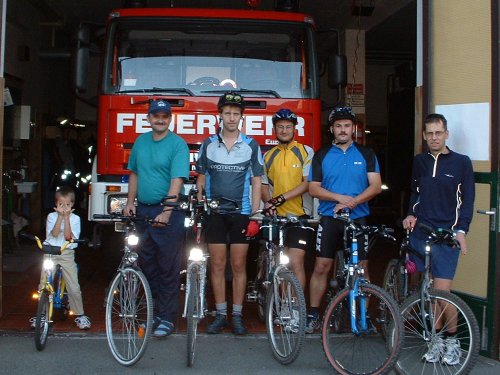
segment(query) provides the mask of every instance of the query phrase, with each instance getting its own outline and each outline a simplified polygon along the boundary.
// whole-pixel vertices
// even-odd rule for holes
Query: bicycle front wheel
[[[37,350],[40,351],[44,349],[47,341],[50,321],[51,309],[51,301],[49,301],[49,292],[45,290],[41,292],[38,303],[36,319],[35,326],[35,345]]]
[[[133,268],[125,268],[117,273],[111,284],[107,297],[106,312],[106,332],[108,344],[115,359],[121,364],[127,366],[132,365],[138,361],[144,353],[151,334],[152,328],[153,304],[149,285],[143,273]]]
[[[406,297],[404,293],[405,289],[405,279],[407,275],[404,269],[404,262],[399,259],[391,259],[386,268],[383,283],[383,288],[394,298],[397,303],[401,304]]]
[[[305,335],[306,317],[306,311],[305,298],[300,283],[294,274],[290,271],[286,269],[280,269],[274,276],[272,285],[269,290],[267,295],[266,312],[266,319],[267,333],[272,352],[276,360],[282,364],[291,364],[298,356],[302,347]]]
[[[420,294],[414,295],[407,299],[400,308],[404,323],[405,342],[395,370],[400,374],[468,374],[477,360],[479,348],[479,329],[477,321],[471,310],[465,302],[455,295],[446,291],[430,289],[428,299],[422,306]],[[443,334],[451,329],[455,331],[452,325],[456,327],[456,339],[446,339]],[[437,333],[435,323],[441,321],[441,328]],[[429,316],[435,316],[432,322]],[[428,334],[426,334],[426,324]]]
[[[339,292],[326,309],[322,327],[322,341],[324,352],[329,362],[336,371],[341,374],[379,374],[388,372],[397,361],[403,337],[402,323],[397,304],[389,294],[380,287],[370,284],[360,284],[359,296],[355,300],[355,328],[351,323],[349,295],[350,289],[346,288]],[[363,329],[360,322],[362,298],[367,305],[366,318],[367,328]],[[354,333],[357,329],[359,333]]]
[[[187,316],[186,314],[187,322],[187,364],[190,368],[194,363],[197,328],[201,315],[201,302],[199,293],[200,289],[199,280],[199,269],[197,266],[193,266],[188,276],[190,284],[189,294],[187,296]]]

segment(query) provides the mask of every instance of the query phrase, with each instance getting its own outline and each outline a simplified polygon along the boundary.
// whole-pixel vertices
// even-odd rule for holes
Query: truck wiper
[[[115,94],[137,93],[159,93],[163,94],[168,93],[178,93],[183,94],[181,93],[187,94],[190,96],[194,96],[193,92],[191,90],[184,88],[166,88],[152,87],[154,88],[140,89],[136,89],[124,90],[115,92]]]
[[[246,89],[243,88],[239,89],[232,89],[231,92],[240,93],[242,94],[247,93],[255,94],[260,95],[271,95],[275,97],[276,98],[281,98],[281,96],[274,90],[262,90]],[[200,92],[204,93],[223,93],[228,91],[227,87],[226,89],[214,90],[204,90]]]

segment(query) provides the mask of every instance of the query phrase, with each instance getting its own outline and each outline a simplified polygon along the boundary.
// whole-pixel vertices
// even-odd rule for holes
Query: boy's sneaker
[[[76,317],[75,320],[74,320],[78,328],[82,330],[86,330],[90,328],[91,327],[91,323],[89,318],[85,315],[83,315]]]
[[[307,320],[305,329],[305,333],[306,333],[310,334],[315,332],[313,331],[319,328],[319,315],[313,314],[308,314],[307,316]]]
[[[444,342],[444,353],[442,357],[442,362],[447,365],[455,365],[459,363],[461,355],[460,342],[457,338],[447,338]]]
[[[430,343],[428,343],[428,352],[423,355],[422,359],[429,363],[435,363],[440,361],[444,350],[444,343],[442,338],[438,336],[437,336],[432,339]]]
[[[214,320],[211,324],[207,326],[206,332],[210,334],[215,334],[219,333],[228,326],[228,324],[226,315],[221,314],[217,314]]]
[[[159,325],[154,329],[153,334],[154,337],[161,338],[166,337],[172,334],[174,330],[174,324],[166,320],[161,320]]]
[[[239,315],[233,315],[232,318],[232,333],[236,335],[245,335],[248,333],[246,327],[245,327],[242,315],[237,314]]]

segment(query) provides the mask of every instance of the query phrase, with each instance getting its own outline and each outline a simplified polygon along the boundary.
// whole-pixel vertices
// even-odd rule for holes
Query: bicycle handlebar
[[[63,245],[59,246],[51,245],[47,243],[41,241],[40,238],[32,234],[24,232],[18,233],[23,237],[30,240],[36,242],[37,246],[44,254],[57,255],[61,255],[63,251],[67,249],[69,245],[73,243],[80,244],[85,244],[89,242],[88,239],[71,239],[65,242]]]
[[[93,217],[95,219],[103,219],[116,222],[128,222],[126,221],[135,222],[145,222],[150,224],[154,224],[156,223],[161,224],[165,224],[154,220],[153,218],[149,218],[144,216],[138,216],[134,215],[128,216],[121,214],[94,214]]]
[[[439,243],[454,247],[456,247],[460,249],[460,245],[456,239],[456,235],[454,231],[450,229],[444,228],[438,228],[434,229],[431,227],[421,223],[418,223],[419,228],[423,230],[424,233],[428,235],[429,240],[433,243]]]
[[[281,216],[273,215],[267,216],[263,215],[270,210],[264,209],[260,209],[250,214],[249,219],[253,221],[260,222],[266,219],[268,219],[273,222],[277,224],[298,223],[303,226],[310,225],[315,225],[319,224],[319,220],[312,218],[301,218],[290,214],[285,217]]]
[[[347,229],[354,232],[358,235],[365,234],[371,236],[375,236],[382,237],[394,242],[397,242],[396,238],[393,235],[395,231],[391,228],[384,225],[364,225],[356,222],[347,215],[338,215],[334,218],[345,222]]]

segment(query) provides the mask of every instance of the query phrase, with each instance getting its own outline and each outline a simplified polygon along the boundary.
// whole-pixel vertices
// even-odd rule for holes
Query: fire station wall
[[[478,0],[473,2],[466,0],[456,0],[452,1],[437,1],[429,2],[430,29],[429,34],[429,87],[430,111],[436,111],[436,106],[487,103],[491,108],[491,7],[490,0]],[[489,235],[488,218],[476,213],[477,209],[489,209],[489,191],[484,185],[476,184],[476,196],[474,210],[474,217],[467,240],[470,249],[468,256],[461,256],[457,273],[453,285],[454,290],[480,297],[487,297]],[[476,128],[479,124],[470,123],[470,127],[463,129],[469,142],[477,142],[478,147],[485,147],[486,139],[477,136]],[[491,172],[491,156],[486,160],[476,160],[471,156],[475,172]],[[448,128],[450,133],[449,142],[459,131],[454,123],[449,121]],[[491,119],[486,129],[491,132]]]

